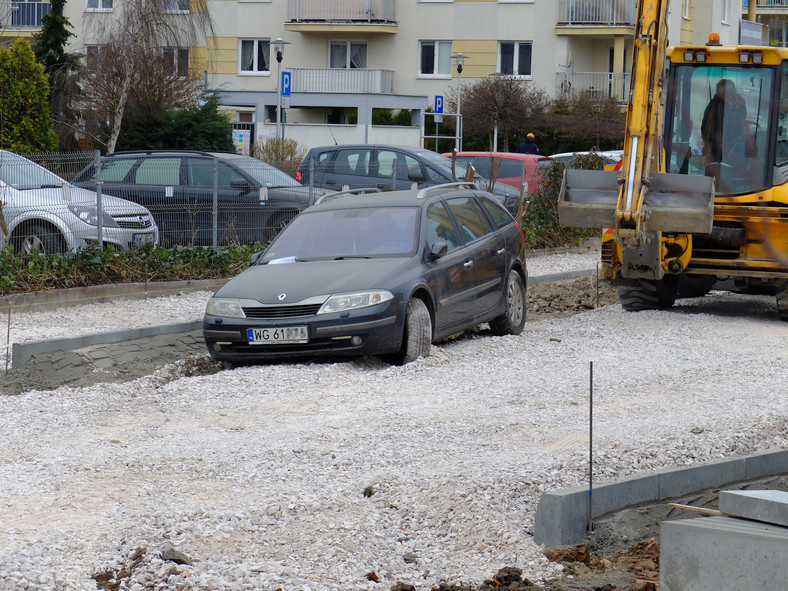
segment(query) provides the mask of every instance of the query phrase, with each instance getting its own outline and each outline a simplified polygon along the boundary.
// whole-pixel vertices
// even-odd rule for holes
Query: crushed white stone
[[[700,300],[681,300],[667,311],[624,313],[617,304],[566,318],[530,323],[518,338],[471,334],[434,346],[431,356],[398,368],[373,358],[329,363],[274,363],[197,377],[163,378],[172,366],[132,382],[0,396],[0,588],[79,591],[98,588],[94,579],[128,573],[117,589],[189,589],[318,591],[385,590],[399,580],[426,591],[441,582],[479,584],[506,565],[520,567],[524,577],[540,582],[559,573],[532,540],[534,515],[542,491],[583,484],[587,476],[589,367],[593,361],[595,481],[788,445],[788,401],[784,387],[788,373],[788,324],[777,319],[773,298],[715,292]],[[155,301],[103,304],[31,316],[26,326],[53,332],[85,323],[110,329],[117,323],[179,321],[184,307],[199,319],[207,294],[192,294]],[[189,559],[186,565],[163,559],[174,549]]]

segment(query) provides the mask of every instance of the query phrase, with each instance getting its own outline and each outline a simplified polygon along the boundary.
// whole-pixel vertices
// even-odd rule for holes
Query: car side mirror
[[[230,186],[232,189],[241,190],[247,192],[252,189],[251,185],[245,180],[241,179],[236,179],[231,181]]]
[[[408,180],[416,182],[422,182],[426,180],[425,176],[421,170],[410,170],[408,173]]]
[[[438,241],[431,246],[430,253],[431,260],[435,260],[445,256],[448,251],[448,243],[444,241]]]
[[[264,252],[260,251],[253,254],[250,259],[250,266],[254,266],[259,260]]]

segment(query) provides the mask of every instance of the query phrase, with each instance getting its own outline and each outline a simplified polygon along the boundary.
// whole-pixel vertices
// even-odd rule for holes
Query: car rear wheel
[[[407,364],[421,357],[428,357],[431,349],[432,334],[431,317],[426,305],[422,300],[416,298],[409,301],[406,310],[405,328],[401,348],[395,359],[398,364]]]
[[[784,321],[788,321],[788,280],[778,281],[776,288],[776,300],[779,316]]]
[[[511,270],[507,278],[506,295],[506,306],[504,314],[494,319],[490,323],[490,328],[493,334],[501,336],[508,335],[518,335],[523,331],[526,320],[526,291],[522,279],[517,271]]]
[[[31,224],[19,228],[12,233],[11,242],[16,253],[29,255],[34,253],[45,254],[45,255],[63,253],[66,251],[66,242],[62,235],[56,228],[42,224]]]

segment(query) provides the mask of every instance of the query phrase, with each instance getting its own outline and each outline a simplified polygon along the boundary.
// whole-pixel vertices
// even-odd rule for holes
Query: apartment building
[[[218,92],[235,123],[240,144],[280,133],[308,145],[365,141],[419,144],[423,113],[435,106],[436,97],[456,96],[461,87],[497,74],[516,76],[553,96],[583,91],[624,99],[628,85],[637,0],[161,0],[163,12],[185,15],[209,13],[214,31],[192,47],[164,48],[178,74],[202,80],[207,91]],[[672,43],[705,43],[710,31],[719,31],[723,43],[738,42],[740,18],[748,13],[741,0],[672,0],[669,10],[669,38]],[[70,49],[90,56],[101,41],[94,34],[96,23],[123,8],[121,0],[67,0],[66,13],[76,33]],[[16,31],[34,31],[50,4],[25,0],[0,0],[0,42],[16,22]],[[372,109],[410,110],[412,127],[372,126]],[[285,109],[277,113],[281,72],[289,74],[290,88],[283,88]],[[277,38],[287,43],[277,47]]]

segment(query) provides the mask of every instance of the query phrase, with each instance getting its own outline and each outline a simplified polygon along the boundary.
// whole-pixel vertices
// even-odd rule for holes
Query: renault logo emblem
[[[279,294],[278,299],[279,301],[283,301],[287,296],[286,292],[285,293]]]

